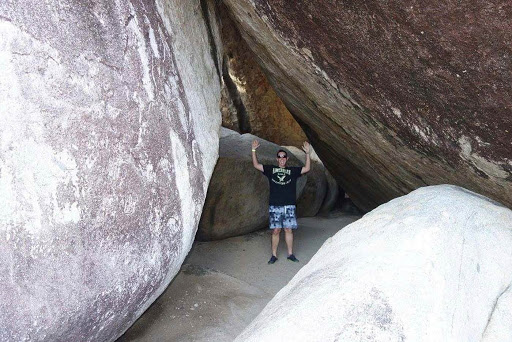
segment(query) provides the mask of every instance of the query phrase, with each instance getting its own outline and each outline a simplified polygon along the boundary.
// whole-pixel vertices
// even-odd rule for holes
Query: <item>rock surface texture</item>
[[[236,26],[230,17],[229,12],[223,3],[219,3],[218,8],[220,27],[220,36],[222,40],[223,59],[222,68],[223,87],[222,89],[221,108],[223,119],[222,126],[243,133],[250,133],[279,145],[295,145],[300,146],[306,139],[305,134],[269,83],[254,55],[243,40]]]
[[[433,186],[419,189],[406,196],[395,199],[381,206],[345,228],[328,240],[306,266],[282,289],[243,333],[235,341],[474,341],[512,341],[512,335],[512,211],[482,196],[454,186]]]
[[[327,192],[327,181],[325,168],[311,147],[311,168],[307,175],[307,180],[303,191],[297,202],[297,217],[312,217],[316,215],[320,209],[325,199]],[[285,146],[298,159],[305,165],[306,160],[306,156],[303,150],[294,146]]]
[[[510,5],[493,3],[483,0],[461,3],[453,0],[432,4],[413,0],[377,2],[254,0],[226,0],[244,39],[256,55],[270,82],[303,129],[328,169],[361,209],[368,210],[422,186],[446,183],[459,185],[490,197],[512,207],[512,53],[509,43],[512,39],[512,11]]]
[[[277,165],[276,154],[282,147],[258,138],[250,134],[241,135],[235,132],[222,127],[222,135],[219,145],[219,157],[211,179],[196,238],[201,241],[216,240],[249,233],[267,226],[269,218],[268,209],[268,202],[269,190],[268,179],[260,172],[253,167],[251,153],[251,144],[254,139],[258,139],[261,145],[257,150],[258,161],[262,164]],[[303,176],[297,180],[297,196],[300,196],[306,183],[307,177]],[[289,152],[288,166],[304,166],[301,162]]]
[[[327,184],[327,191],[323,202],[317,214],[321,216],[328,216],[330,212],[334,209],[339,199],[340,195],[339,187],[336,181],[332,176],[327,169],[324,168],[325,175]],[[344,195],[344,191],[343,193],[342,195]]]
[[[220,82],[210,50],[206,25],[198,1],[105,1],[87,2],[60,0],[19,2],[7,0],[0,4],[0,145],[0,341],[112,341],[130,326],[166,287],[177,272],[192,243],[216,157],[218,145]]]

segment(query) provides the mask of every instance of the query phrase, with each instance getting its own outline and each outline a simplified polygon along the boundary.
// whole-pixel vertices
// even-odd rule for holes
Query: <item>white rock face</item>
[[[0,341],[112,341],[129,327],[164,289],[177,272],[191,246],[218,151],[220,81],[210,51],[209,40],[199,1],[156,1],[102,1],[88,2],[60,0],[18,2],[7,0],[0,3],[0,218]]]
[[[395,199],[377,208],[358,221],[348,226],[327,241],[313,258],[274,298],[261,313],[237,339],[237,341],[457,341],[512,341],[512,211],[484,197],[458,187],[445,185],[421,188],[406,196]]]

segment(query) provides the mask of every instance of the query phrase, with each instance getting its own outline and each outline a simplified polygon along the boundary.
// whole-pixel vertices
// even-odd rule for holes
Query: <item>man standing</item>
[[[254,140],[252,144],[252,156],[253,166],[264,174],[268,178],[270,187],[269,204],[269,219],[270,223],[269,227],[272,231],[272,237],[271,241],[272,251],[272,255],[268,263],[273,264],[278,260],[277,255],[277,250],[279,242],[281,229],[284,229],[288,255],[287,259],[296,262],[300,261],[293,255],[293,230],[297,229],[296,212],[296,182],[298,177],[310,171],[310,146],[308,142],[305,142],[302,148],[306,154],[306,165],[303,167],[285,167],[288,159],[287,152],[283,150],[277,151],[277,158],[278,166],[272,165],[263,165],[258,162],[256,155],[256,150],[260,145],[258,141]]]

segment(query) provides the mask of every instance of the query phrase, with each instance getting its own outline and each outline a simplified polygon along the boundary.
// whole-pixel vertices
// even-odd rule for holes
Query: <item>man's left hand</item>
[[[303,151],[307,154],[310,154],[310,145],[307,141],[305,142],[304,143],[302,147]]]

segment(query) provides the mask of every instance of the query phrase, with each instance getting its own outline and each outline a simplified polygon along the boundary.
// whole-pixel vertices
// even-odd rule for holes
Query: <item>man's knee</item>
[[[287,233],[292,233],[293,229],[292,231],[292,228],[284,228],[286,234]]]
[[[281,231],[281,228],[276,228],[272,230],[272,234],[275,235],[279,235]]]

